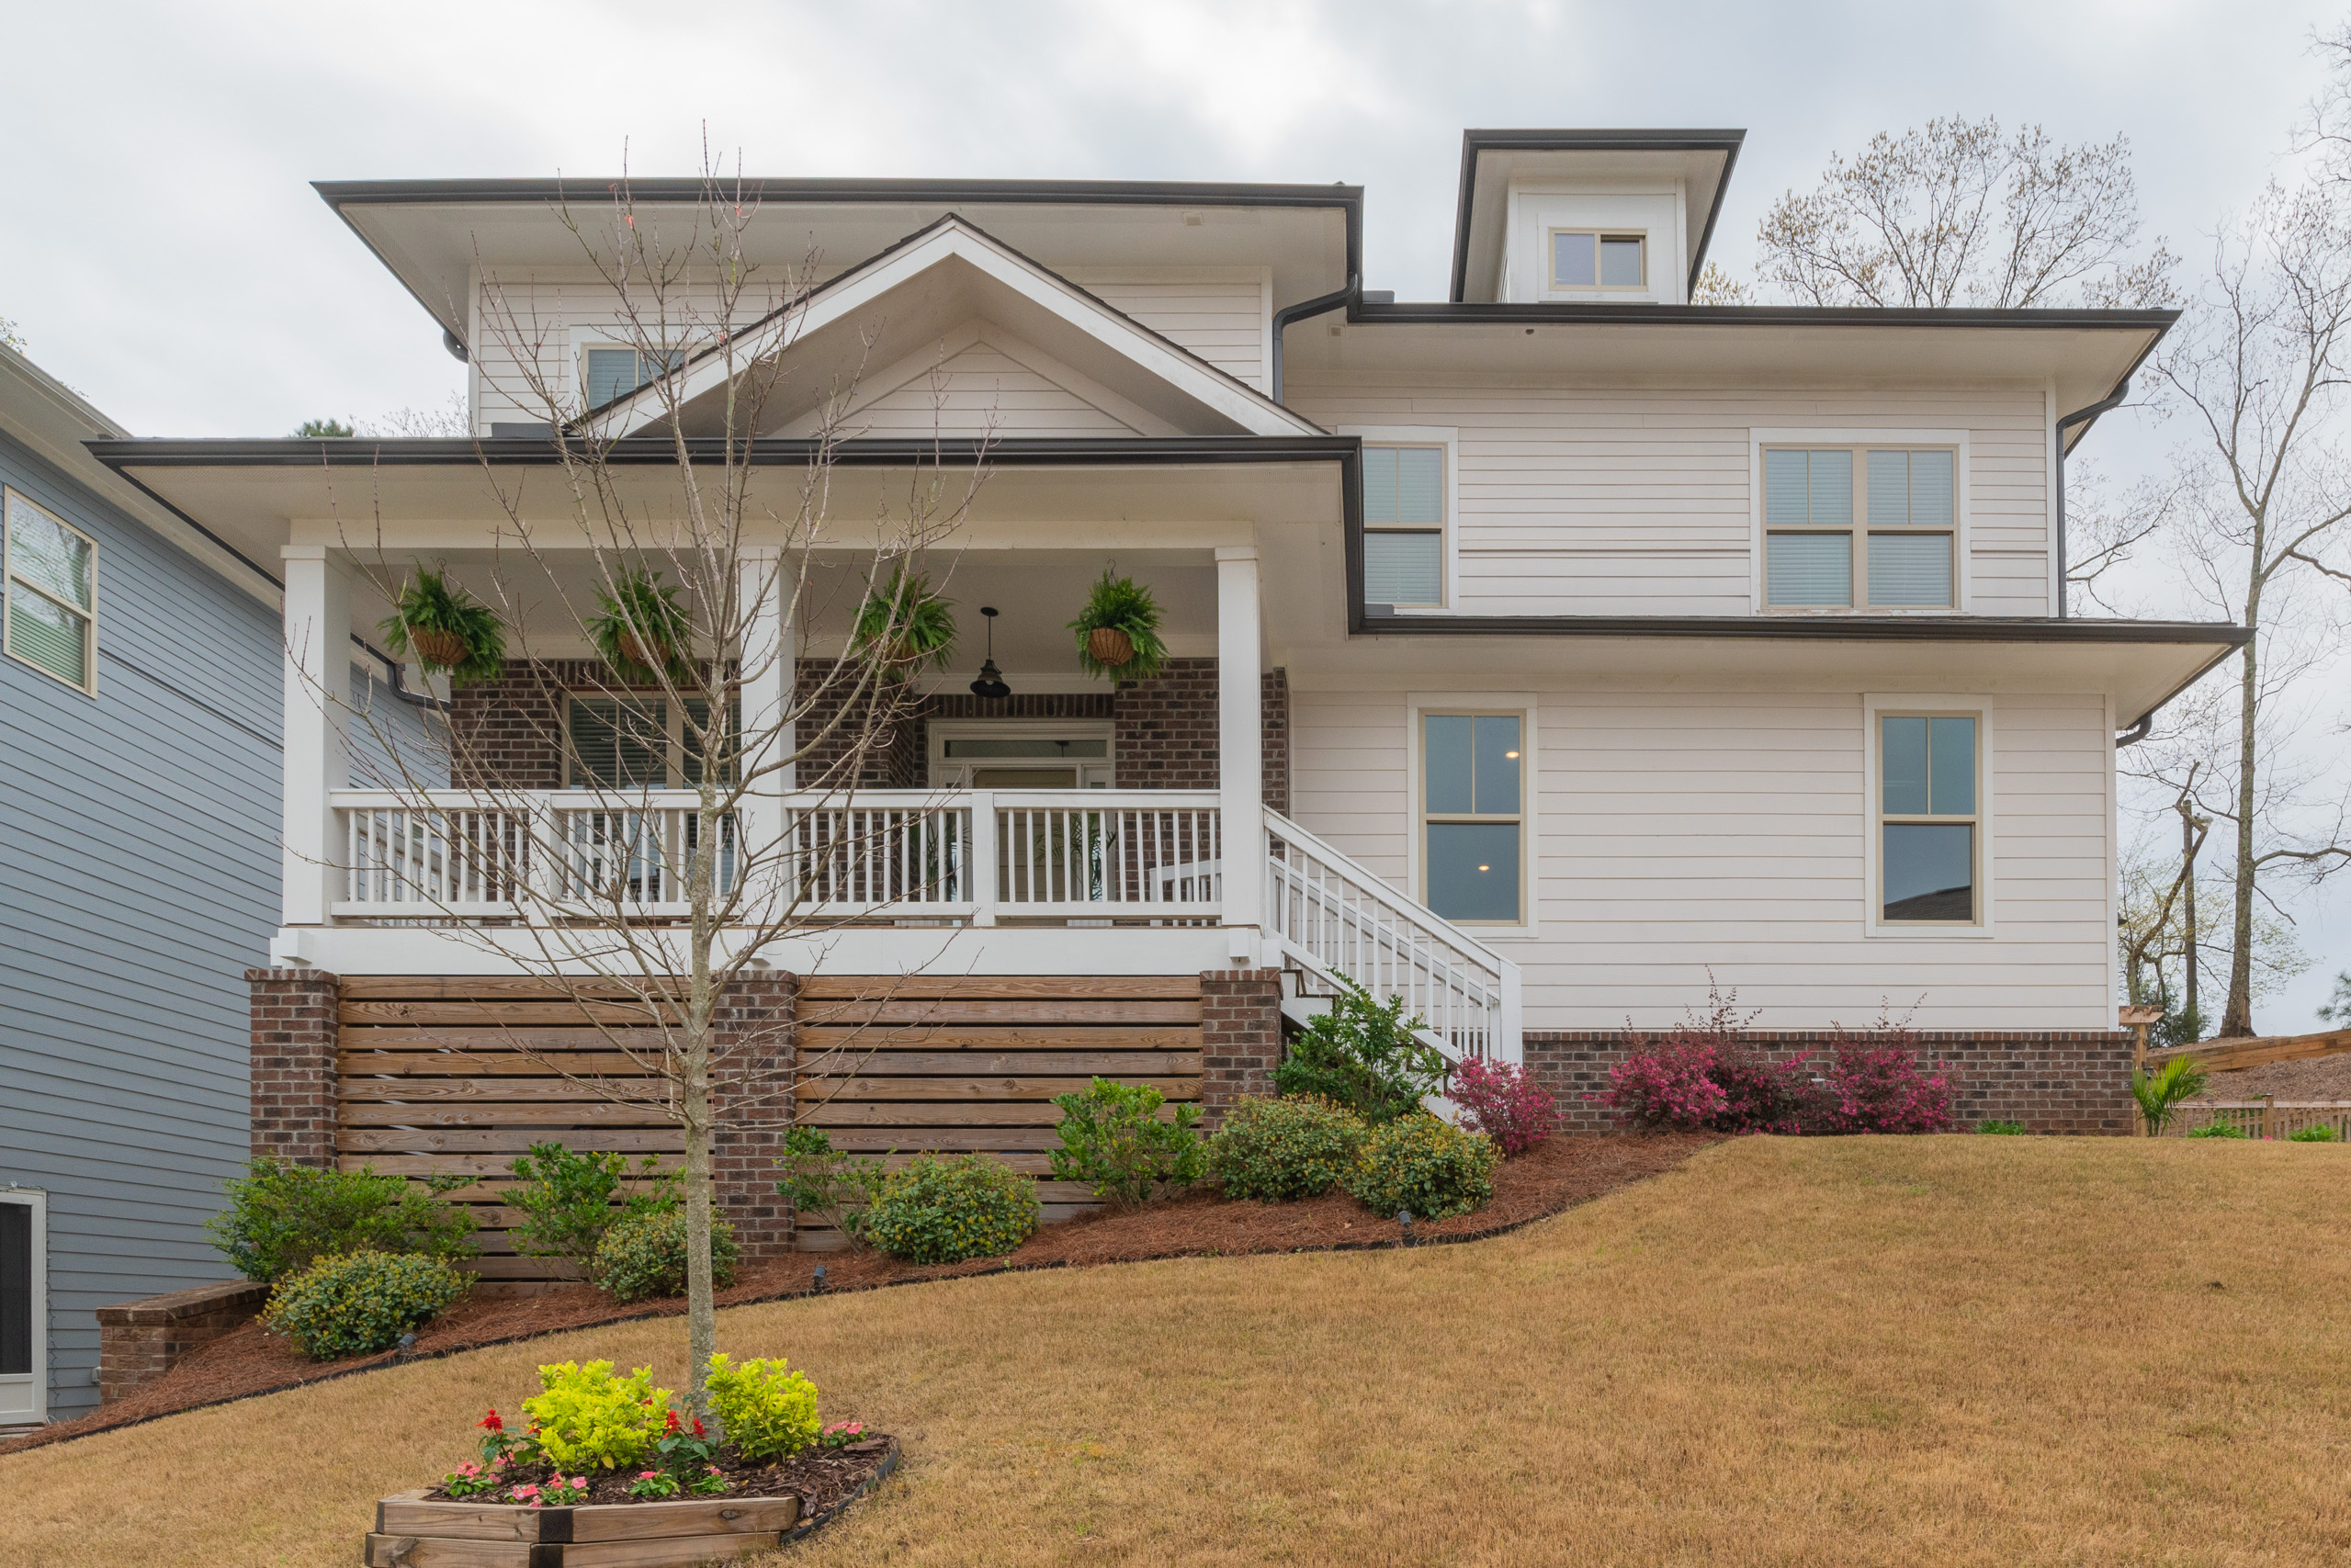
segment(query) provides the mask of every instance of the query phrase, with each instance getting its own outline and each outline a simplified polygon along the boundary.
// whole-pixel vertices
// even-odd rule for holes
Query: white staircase
[[[1343,979],[1361,987],[1383,1002],[1401,995],[1407,1014],[1422,1017],[1420,1037],[1455,1061],[1473,1055],[1515,1063],[1522,1059],[1520,970],[1514,962],[1392,889],[1384,880],[1270,808],[1264,813],[1268,842],[1265,929],[1285,972],[1283,1012],[1300,1022],[1323,1010]]]

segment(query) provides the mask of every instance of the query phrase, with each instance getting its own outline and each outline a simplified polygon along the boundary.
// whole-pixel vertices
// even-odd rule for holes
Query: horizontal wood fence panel
[[[576,1150],[612,1150],[623,1152],[683,1153],[683,1134],[673,1129],[590,1129],[557,1134],[547,1129],[424,1129],[419,1130],[356,1128],[338,1132],[337,1153],[406,1152],[458,1153],[509,1151],[519,1155],[535,1143],[556,1141]]]
[[[344,1025],[340,1034],[343,1049],[425,1049],[503,1054],[534,1051],[554,1054],[584,1051],[648,1051],[657,1055],[664,1049],[667,1038],[661,1030],[593,1026],[573,1018],[570,1027],[486,1028]]]
[[[510,1172],[513,1156],[494,1153],[409,1155],[394,1154],[379,1155],[361,1152],[337,1155],[336,1168],[343,1170],[372,1169],[378,1173],[418,1179],[435,1175],[469,1175],[483,1179],[455,1193],[452,1197],[479,1198],[492,1190],[517,1185]],[[675,1151],[656,1152],[657,1170],[669,1171],[683,1167],[683,1141]],[[634,1170],[642,1156],[632,1156],[629,1166]]]
[[[1203,1065],[1198,1051],[967,1052],[910,1052],[843,1050],[802,1062],[803,1076],[820,1080],[845,1075],[936,1075],[941,1076],[1057,1074],[1141,1078],[1156,1074],[1181,1074],[1196,1079]]]
[[[583,1129],[675,1125],[666,1112],[655,1106],[605,1102],[563,1104],[559,1110],[543,1103],[389,1103],[345,1100],[339,1118],[342,1128],[395,1128],[515,1127],[541,1129],[543,1135],[527,1141],[570,1141],[564,1133]]]
[[[666,1081],[633,1076],[579,1081],[570,1077],[452,1077],[405,1074],[397,1076],[342,1076],[338,1081],[339,1097],[345,1102],[387,1101],[413,1104],[441,1104],[458,1101],[505,1102],[547,1108],[537,1111],[542,1121],[559,1122],[571,1113],[567,1110],[559,1113],[552,1107],[566,1102],[609,1104],[621,1098],[631,1103],[660,1103],[665,1098]]]
[[[1121,1027],[1114,1037],[1107,1037],[1096,1027],[1057,1028],[1038,1026],[913,1026],[829,1027],[802,1024],[797,1036],[803,1063],[826,1051],[890,1049],[1004,1051],[1057,1050],[1114,1047],[1123,1050],[1198,1050],[1200,1042],[1198,1027]]]
[[[444,999],[485,1001],[559,998],[574,996],[628,998],[645,996],[652,982],[590,977],[476,976],[338,976],[338,990],[345,999]],[[683,980],[668,980],[667,986],[683,985]]]
[[[901,1078],[873,1077],[801,1079],[794,1093],[801,1101],[888,1101],[1035,1100],[1049,1101],[1056,1096],[1088,1088],[1092,1074],[1060,1077],[975,1077],[969,1078],[930,1077]],[[1122,1080],[1158,1089],[1168,1100],[1190,1100],[1199,1097],[1199,1079],[1194,1076],[1177,1077],[1129,1077]],[[871,1071],[885,1071],[886,1064],[871,1064]]]
[[[919,1024],[998,1023],[1197,1024],[1201,1019],[1201,1003],[1196,1000],[1120,1000],[1080,998],[966,999],[950,998],[929,1000],[817,1002],[800,1010],[803,1021],[817,1025],[863,1023]]]
[[[978,1127],[946,1129],[899,1126],[881,1129],[846,1128],[828,1131],[831,1144],[837,1150],[865,1154],[907,1153],[1014,1152],[1042,1152],[1060,1148],[1061,1141],[1052,1127]]]
[[[501,1023],[518,1025],[590,1026],[600,1023],[642,1025],[661,1019],[663,1011],[639,1003],[606,1001],[521,1001],[483,1004],[434,1000],[343,1001],[340,1006],[340,1022],[350,1024],[468,1025],[476,1028]]]
[[[337,1057],[337,1071],[340,1077],[391,1077],[413,1082],[467,1080],[488,1075],[518,1079],[543,1078],[555,1082],[566,1081],[559,1074],[593,1078],[605,1076],[636,1077],[644,1074],[647,1065],[626,1052],[566,1052],[548,1060],[525,1055],[477,1052],[344,1050]],[[650,1060],[657,1065],[661,1058],[657,1052]]]
[[[797,993],[805,1003],[847,999],[991,998],[1125,998],[1196,999],[1202,995],[1198,976],[831,976],[819,975],[804,979]]]

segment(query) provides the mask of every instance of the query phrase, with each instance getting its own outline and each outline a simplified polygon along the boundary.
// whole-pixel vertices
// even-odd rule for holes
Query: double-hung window
[[[1957,455],[1953,448],[1773,446],[1762,452],[1766,603],[1773,609],[1871,608],[1882,609],[1952,608],[1956,605]]]
[[[642,353],[634,348],[619,346],[591,346],[584,351],[582,367],[586,408],[598,408],[650,382],[655,377],[676,368],[683,359],[682,351],[673,350],[658,355]]]
[[[1362,449],[1364,511],[1364,597],[1367,604],[1420,607],[1441,606],[1445,594],[1444,549],[1447,502],[1446,447],[1441,445],[1367,445]]]
[[[1971,714],[1879,714],[1879,903],[1882,923],[1972,925],[1982,920],[1982,834],[1979,716]]]
[[[1440,917],[1466,923],[1519,924],[1524,920],[1524,773],[1521,715],[1487,713],[1425,713],[1421,716],[1423,773],[1422,807],[1423,902]]]
[[[1600,231],[1555,229],[1550,231],[1551,288],[1554,290],[1593,288],[1640,290],[1647,287],[1645,234],[1615,233]]]
[[[10,489],[0,492],[0,507],[5,509],[6,600],[5,641],[6,653],[85,693],[95,689],[96,545],[89,537]]]
[[[674,703],[661,697],[571,697],[568,715],[567,788],[626,791],[694,787],[701,782],[706,743],[703,729],[709,709],[706,699],[689,698]],[[740,718],[725,743],[729,753],[740,749]],[[735,769],[730,764],[724,770],[730,780]]]

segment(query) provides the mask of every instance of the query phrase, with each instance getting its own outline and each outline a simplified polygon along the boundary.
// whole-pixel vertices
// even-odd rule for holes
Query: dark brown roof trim
[[[1719,151],[1725,154],[1722,172],[1689,268],[1689,285],[1693,288],[1702,267],[1744,138],[1744,130],[1464,130],[1462,167],[1459,182],[1450,299],[1459,303],[1465,291],[1467,248],[1478,157],[1485,151]]]
[[[1350,321],[1372,324],[1636,324],[1691,326],[1823,326],[2165,331],[2179,319],[2180,311],[2169,310],[1913,308],[1784,306],[1719,306],[1577,302],[1483,303],[1442,302],[1379,303],[1364,301],[1350,309]]]
[[[842,467],[957,466],[979,462],[1006,467],[1151,466],[1343,462],[1352,473],[1360,438],[1328,435],[1093,438],[1037,438],[997,440],[873,439],[836,443],[831,459]],[[562,457],[548,436],[468,439],[140,438],[91,440],[83,443],[97,460],[115,469],[326,468],[555,467]],[[632,436],[608,446],[607,460],[623,467],[674,463],[675,446],[665,435]],[[753,466],[805,466],[815,457],[818,442],[778,438],[740,444]],[[693,438],[685,444],[694,461],[716,464],[725,457],[724,438]]]
[[[1373,612],[1358,616],[1350,630],[1360,635],[1567,636],[1757,638],[1825,641],[2032,642],[2064,643],[2210,643],[2231,650],[2249,640],[2250,632],[2230,624],[1976,616],[1897,616],[1762,615],[1741,616],[1509,616],[1396,615]]]

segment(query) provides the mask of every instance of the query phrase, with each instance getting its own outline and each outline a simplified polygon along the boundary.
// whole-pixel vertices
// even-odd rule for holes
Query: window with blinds
[[[1957,528],[1956,452],[1949,448],[1773,448],[1763,451],[1766,603],[1774,609],[1842,608],[1946,609],[1954,607]]]
[[[637,389],[682,363],[682,352],[673,350],[659,355],[644,354],[629,347],[591,347],[584,350],[582,372],[586,406],[594,409]]]
[[[95,691],[96,545],[92,539],[13,490],[0,491],[0,511],[5,513],[6,596],[5,601],[5,644],[7,654],[87,694]]]
[[[1414,607],[1439,607],[1444,600],[1444,530],[1446,524],[1446,450],[1442,446],[1365,445],[1362,453],[1364,507],[1365,603]]]
[[[661,697],[572,696],[568,703],[566,785],[571,788],[620,791],[693,787],[701,784],[708,744],[704,731],[711,707],[706,699],[689,698],[674,703]],[[740,705],[725,736],[718,739],[723,761],[722,782],[731,783],[738,773],[734,761],[740,749]]]

